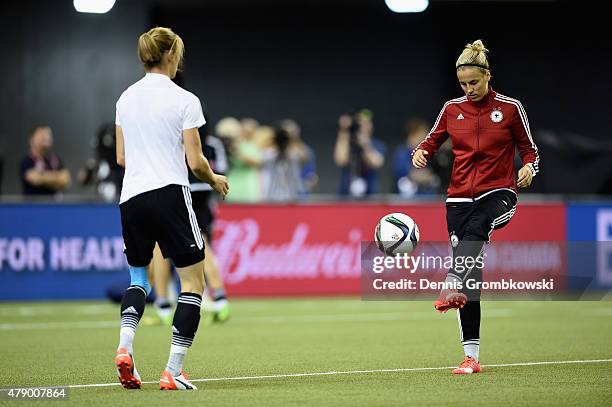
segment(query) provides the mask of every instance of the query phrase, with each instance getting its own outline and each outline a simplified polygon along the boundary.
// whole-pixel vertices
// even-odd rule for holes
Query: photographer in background
[[[115,127],[114,123],[110,122],[101,125],[97,132],[94,140],[95,156],[87,160],[85,164],[78,172],[77,177],[80,184],[84,186],[94,183],[97,193],[109,202],[116,201],[121,190],[124,171],[122,167],[117,164],[115,138]]]
[[[341,168],[341,176],[339,188],[339,195],[344,196],[363,197],[377,192],[379,180],[378,175],[380,169],[384,163],[385,146],[380,140],[373,138],[373,131],[372,112],[364,108],[353,116],[346,114],[339,117],[339,128],[334,153],[334,160],[336,165]]]
[[[443,185],[448,185],[453,159],[450,143],[443,143],[438,152],[431,160],[431,166],[424,168],[413,168],[412,163],[412,152],[415,147],[424,140],[431,126],[421,118],[413,117],[408,120],[405,125],[403,143],[398,146],[394,152],[392,164],[393,176],[393,192],[398,194],[405,198],[421,195],[443,193]]]

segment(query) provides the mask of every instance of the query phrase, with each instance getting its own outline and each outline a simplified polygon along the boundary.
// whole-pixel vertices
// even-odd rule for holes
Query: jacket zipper
[[[479,127],[480,123],[481,107],[478,108],[477,122],[476,143],[476,149],[475,153],[476,155],[479,151],[479,137],[480,129]],[[477,168],[478,158],[476,157],[474,161],[474,167],[472,180],[471,187],[471,191],[472,199],[476,198],[475,197],[474,192],[474,182],[477,170]]]

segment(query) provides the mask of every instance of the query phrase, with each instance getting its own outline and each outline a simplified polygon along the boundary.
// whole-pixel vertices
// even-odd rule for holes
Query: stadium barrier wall
[[[570,247],[571,249],[568,254],[568,284],[571,289],[580,290],[586,288],[596,290],[612,289],[612,202],[605,203],[599,202],[569,202],[567,206],[567,231],[569,239],[574,242]]]
[[[374,226],[382,215],[392,212],[403,212],[411,215],[420,227],[422,241],[447,241],[444,203],[386,204],[344,202],[332,204],[259,205],[222,205],[215,226],[214,245],[230,296],[360,294],[360,241],[373,240]],[[0,300],[104,298],[109,285],[127,284],[128,274],[123,248],[118,206],[105,204],[1,204],[0,209]],[[509,226],[493,234],[494,241],[513,241],[524,242],[539,253],[537,261],[552,254],[560,257],[549,261],[566,268],[564,251],[550,251],[550,243],[581,238],[588,242],[603,237],[612,240],[612,205],[551,202],[521,204]],[[594,253],[594,268],[580,268],[568,260],[571,272],[591,273],[604,267],[604,272],[597,271],[601,287],[612,287],[612,268],[605,261],[605,255]],[[522,264],[529,266],[532,257],[526,253]]]

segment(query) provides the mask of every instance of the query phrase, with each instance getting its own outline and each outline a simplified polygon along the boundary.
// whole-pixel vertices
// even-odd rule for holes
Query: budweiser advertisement
[[[421,241],[434,242],[448,242],[444,204],[385,205],[362,203],[342,203],[338,204],[296,205],[222,205],[215,226],[213,245],[229,292],[232,296],[305,295],[357,295],[362,293],[361,280],[362,242],[372,241],[374,237],[374,227],[381,216],[393,212],[402,212],[412,217],[419,224]],[[542,250],[550,252],[550,242],[563,242],[566,237],[565,206],[560,203],[532,204],[520,204],[509,226],[492,234],[494,241],[525,242],[524,246],[536,251],[541,244]],[[561,251],[552,250],[561,257],[552,260],[558,273],[563,273],[565,262]],[[522,262],[532,262],[532,256],[517,255],[513,260],[513,267],[521,267]]]

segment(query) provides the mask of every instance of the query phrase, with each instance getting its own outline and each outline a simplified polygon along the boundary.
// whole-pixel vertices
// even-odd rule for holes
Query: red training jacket
[[[432,129],[425,139],[413,150],[422,149],[430,153],[425,157],[429,159],[450,136],[452,143],[452,151],[455,156],[449,188],[447,202],[472,202],[493,191],[507,189],[516,193],[516,172],[514,167],[515,147],[517,145],[523,166],[528,164],[534,176],[539,170],[539,155],[531,134],[526,113],[519,101],[497,93],[490,89],[487,95],[479,102],[470,101],[466,96],[448,101],[444,105]]]

